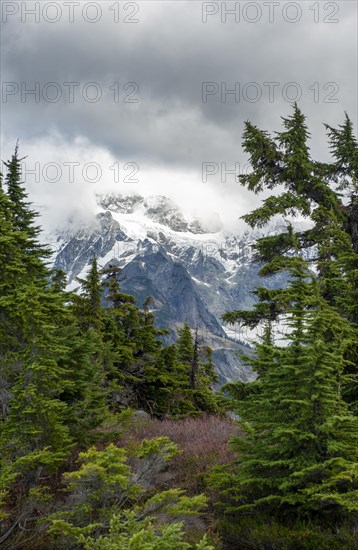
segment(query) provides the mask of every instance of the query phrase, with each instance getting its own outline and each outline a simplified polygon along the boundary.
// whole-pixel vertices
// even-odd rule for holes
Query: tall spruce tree
[[[276,215],[287,217],[298,214],[312,220],[312,227],[304,231],[294,231],[291,224],[287,222],[287,230],[280,234],[259,239],[255,246],[258,260],[269,262],[292,251],[306,250],[317,245],[330,234],[333,223],[350,237],[341,241],[341,253],[351,255],[353,248],[354,221],[349,221],[353,207],[345,204],[345,197],[340,191],[347,189],[353,203],[356,199],[357,161],[358,148],[348,116],[342,131],[329,130],[329,145],[335,157],[335,162],[326,164],[313,160],[310,156],[307,142],[309,135],[304,116],[296,104],[292,116],[283,119],[284,130],[273,138],[248,122],[243,137],[243,148],[249,154],[253,172],[240,176],[241,183],[257,194],[264,190],[273,190],[278,187],[278,193],[263,200],[263,205],[242,218],[252,227],[263,227]],[[315,254],[313,249],[310,261],[314,263],[326,257],[318,253],[323,251],[318,248]],[[336,259],[339,250],[336,246],[331,255]],[[346,155],[351,159],[346,162]]]
[[[337,187],[344,177],[350,186],[356,180],[352,159],[356,158],[356,146],[347,117],[344,131],[331,132],[330,141],[337,158],[336,163],[326,165],[311,159],[307,142],[309,136],[303,115],[296,105],[292,116],[283,119],[284,129],[273,138],[247,122],[244,137],[244,148],[249,153],[253,171],[241,177],[242,183],[254,192],[278,189],[278,194],[264,199],[262,206],[243,217],[251,227],[264,227],[276,214],[286,218],[298,215],[311,219],[311,227],[304,231],[295,231],[292,223],[286,221],[286,232],[259,239],[255,246],[257,260],[264,263],[260,273],[264,276],[284,271],[290,274],[291,280],[286,288],[270,290],[261,285],[255,292],[258,301],[250,311],[238,310],[223,315],[227,322],[238,322],[251,328],[263,325],[265,329],[262,341],[256,344],[256,357],[246,359],[259,376],[252,384],[231,385],[245,437],[235,439],[234,447],[238,452],[238,466],[226,486],[231,498],[231,509],[243,513],[254,512],[282,518],[286,516],[330,519],[333,523],[345,517],[352,518],[357,511],[357,420],[353,413],[357,397],[355,379],[357,364],[357,330],[354,309],[357,256],[354,248],[351,217],[354,208],[348,209]],[[287,327],[286,345],[275,345],[272,328]]]
[[[102,304],[102,286],[96,258],[93,258],[87,275],[84,279],[77,279],[80,283],[80,289],[78,293],[65,291],[66,285],[66,275],[60,270],[54,270],[51,275],[51,289],[60,295],[65,306],[65,313],[62,317],[60,331],[66,346],[64,353],[57,356],[57,361],[60,368],[66,368],[68,372],[68,385],[62,388],[59,399],[66,404],[65,420],[72,438],[82,445],[92,439],[91,430],[101,424],[108,415],[109,411],[109,398],[108,377],[113,361],[113,356],[108,345],[104,340],[104,326],[105,310]]]
[[[72,392],[77,381],[74,372],[81,372],[84,363],[71,360],[78,341],[70,351],[76,331],[75,322],[67,304],[68,296],[63,292],[62,284],[51,283],[51,274],[46,264],[47,250],[37,240],[38,230],[35,225],[36,215],[25,201],[26,195],[21,180],[17,148],[7,167],[7,197],[0,188],[0,222],[2,231],[0,241],[1,280],[0,311],[0,371],[2,402],[2,420],[0,426],[1,485],[3,491],[1,497],[6,499],[6,491],[18,476],[22,476],[24,493],[32,488],[41,472],[48,472],[57,468],[67,457],[73,443],[71,428],[74,418],[70,413],[71,408],[65,396]]]
[[[12,222],[14,228],[21,232],[23,240],[22,247],[23,262],[27,264],[27,270],[28,274],[37,277],[41,276],[45,277],[48,275],[46,264],[52,253],[50,249],[44,246],[39,242],[38,237],[41,230],[36,224],[38,213],[32,209],[31,204],[27,200],[28,196],[21,180],[21,162],[24,158],[19,158],[18,143],[16,145],[14,153],[9,161],[4,163],[7,170],[5,180],[5,184],[7,195],[11,203]]]
[[[346,364],[345,353],[350,344],[353,334],[350,324],[322,297],[318,279],[309,270],[302,259],[292,259],[290,267],[291,280],[286,293],[288,300],[284,323],[290,329],[285,337],[286,345],[275,346],[267,334],[263,343],[256,345],[257,357],[251,362],[261,376],[245,394],[241,391],[236,402],[240,424],[246,435],[234,438],[233,447],[238,453],[237,467],[226,490],[231,497],[231,509],[245,513],[250,510],[280,517],[322,517],[336,521],[358,511],[358,482],[356,468],[358,441],[358,424],[342,397],[342,389]]]
[[[77,280],[80,284],[81,288],[81,293],[73,296],[74,307],[78,318],[81,324],[84,329],[92,328],[98,331],[101,329],[102,325],[103,310],[101,301],[102,297],[102,286],[96,257],[93,257],[87,277],[85,279],[77,278]]]
[[[178,331],[178,339],[176,344],[178,351],[178,357],[183,363],[187,363],[189,371],[193,360],[194,354],[194,343],[190,328],[189,322],[186,320],[184,324]]]
[[[295,231],[291,222],[286,221],[286,230],[278,234],[259,239],[255,245],[256,259],[265,264],[261,271],[261,275],[272,275],[279,269],[284,258],[305,253],[313,267],[318,270],[322,296],[349,321],[356,334],[347,350],[347,375],[344,396],[353,411],[358,411],[358,334],[357,330],[358,308],[357,198],[358,148],[350,119],[346,116],[344,124],[337,129],[327,126],[329,146],[333,155],[332,163],[322,163],[311,158],[308,145],[309,135],[304,116],[296,104],[291,116],[283,119],[283,130],[273,137],[248,122],[243,136],[243,149],[249,154],[252,167],[251,173],[240,176],[241,183],[255,193],[270,190],[278,193],[265,198],[261,206],[242,218],[252,227],[263,227],[277,214],[286,218],[302,216],[311,220],[311,227],[303,231]],[[260,301],[252,312],[239,311],[229,313],[223,317],[231,323],[236,317],[251,328],[267,320],[277,320],[287,306],[280,291],[273,291],[260,287],[256,293]]]
[[[17,282],[21,281],[26,275],[25,267],[22,261],[21,247],[25,240],[22,233],[13,225],[12,204],[6,195],[3,190],[2,183],[3,176],[0,172],[0,266],[1,270],[0,283],[0,350],[0,357],[3,357],[7,350],[12,349],[16,341],[15,328],[11,321],[11,312],[8,305],[11,300],[10,296]]]
[[[195,412],[205,411],[215,413],[218,409],[213,388],[213,384],[217,379],[212,358],[212,351],[210,347],[202,345],[197,329],[193,338],[188,320],[184,324],[178,331],[178,339],[176,345],[178,352],[178,359],[184,367],[186,374],[183,384],[187,398],[192,405]]]

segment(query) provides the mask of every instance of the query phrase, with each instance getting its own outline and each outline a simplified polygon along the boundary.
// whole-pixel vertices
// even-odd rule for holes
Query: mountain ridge
[[[76,277],[84,275],[93,256],[97,257],[99,264],[103,267],[114,262],[122,269],[121,275],[126,277],[121,283],[121,287],[136,298],[139,305],[143,304],[148,295],[152,295],[157,327],[171,327],[170,334],[164,338],[166,344],[175,341],[177,329],[187,318],[192,328],[198,328],[205,342],[213,347],[220,383],[235,379],[248,380],[254,378],[254,374],[239,356],[243,353],[250,353],[248,346],[249,338],[223,325],[220,317],[228,310],[251,307],[255,299],[250,293],[259,283],[259,265],[253,261],[253,252],[251,246],[257,237],[267,233],[249,231],[239,234],[225,231],[221,222],[215,217],[211,229],[216,226],[217,231],[210,231],[198,218],[185,216],[174,201],[161,195],[144,198],[137,194],[129,195],[111,194],[97,197],[98,210],[92,221],[79,227],[70,227],[52,232],[50,240],[56,247],[53,267],[64,270],[68,276],[70,291],[76,288]],[[271,287],[280,286],[284,277],[279,274],[269,278],[266,282]],[[272,226],[269,232],[278,232],[279,226]]]

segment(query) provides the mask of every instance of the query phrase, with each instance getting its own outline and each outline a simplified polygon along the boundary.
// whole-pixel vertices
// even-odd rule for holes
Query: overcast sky
[[[292,100],[296,99],[306,115],[312,138],[312,155],[327,159],[323,121],[335,126],[343,121],[344,111],[357,123],[357,4],[354,0],[333,2],[302,0],[298,2],[210,2],[174,0],[123,2],[101,0],[97,2],[2,2],[1,60],[2,64],[2,118],[1,159],[6,160],[19,137],[21,155],[26,155],[26,178],[32,199],[49,220],[57,222],[76,207],[80,215],[94,207],[94,193],[111,189],[120,192],[131,190],[144,194],[163,193],[194,210],[218,210],[228,223],[252,207],[252,196],[238,186],[233,174],[224,174],[225,168],[243,170],[246,161],[240,146],[244,122],[249,119],[261,128],[272,131],[280,129],[280,116],[290,114]]]

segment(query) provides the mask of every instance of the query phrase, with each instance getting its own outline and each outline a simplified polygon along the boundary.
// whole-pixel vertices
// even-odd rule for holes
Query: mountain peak
[[[132,214],[140,205],[144,201],[143,197],[138,194],[126,195],[118,194],[110,193],[112,194],[101,195],[97,195],[97,204],[106,210],[117,213]]]
[[[170,198],[163,195],[151,195],[145,198],[138,194],[125,195],[111,193],[113,194],[97,195],[97,202],[99,206],[105,210],[119,214],[135,214],[135,212],[141,210],[141,215],[153,222],[161,224],[178,233],[188,232],[194,234],[216,233],[222,229],[222,224],[218,214],[212,213],[205,221],[205,222],[194,216],[189,216],[185,215],[175,201]]]

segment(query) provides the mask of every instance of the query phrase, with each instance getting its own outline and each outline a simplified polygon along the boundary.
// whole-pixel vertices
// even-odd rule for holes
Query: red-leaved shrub
[[[178,420],[168,419],[161,420],[142,418],[134,419],[128,431],[116,444],[127,447],[140,442],[144,439],[150,439],[158,437],[167,436],[177,445],[180,452],[171,462],[170,467],[166,473],[162,475],[159,482],[164,488],[176,486],[186,489],[188,493],[196,493],[203,490],[205,485],[204,480],[205,475],[211,467],[232,461],[234,457],[228,442],[231,436],[238,433],[238,427],[232,419],[208,415],[203,415],[199,417],[190,417]]]

